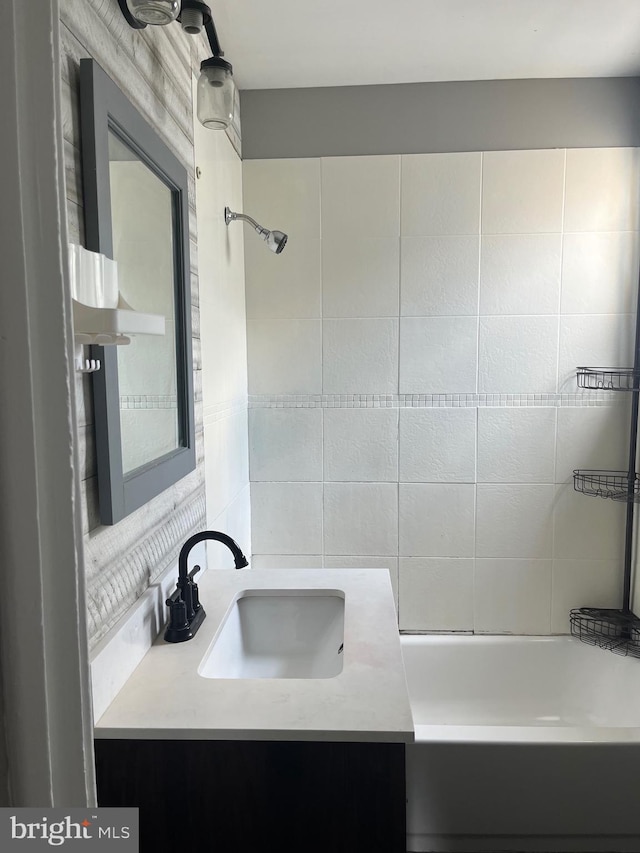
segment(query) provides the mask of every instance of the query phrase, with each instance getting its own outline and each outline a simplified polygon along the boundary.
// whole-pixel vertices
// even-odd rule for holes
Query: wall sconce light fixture
[[[197,89],[197,113],[199,121],[208,129],[223,130],[230,125],[234,118],[235,88],[232,65],[224,59],[209,6],[198,0],[128,0],[117,0],[123,15],[131,27],[142,30],[148,25],[166,25],[175,20],[179,22],[185,32],[191,35],[198,35],[204,29],[212,51],[212,57],[203,61],[201,65]]]
[[[166,25],[177,19],[180,12],[180,0],[120,0],[120,6],[129,24],[138,30],[148,25]]]
[[[284,249],[288,239],[288,235],[280,231],[276,230],[271,231],[261,226],[250,216],[240,213],[232,212],[228,206],[224,209],[225,218],[225,222],[227,226],[234,220],[243,220],[248,222],[253,226],[255,230],[265,241],[269,249],[276,254],[280,254]]]

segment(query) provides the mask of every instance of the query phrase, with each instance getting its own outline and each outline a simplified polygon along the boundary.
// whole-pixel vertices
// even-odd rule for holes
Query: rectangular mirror
[[[196,468],[194,434],[187,173],[184,167],[109,77],[93,60],[81,60],[81,112],[86,248],[117,260],[121,307],[165,317],[164,336],[136,335],[128,346],[95,347],[92,357],[101,359],[103,367],[93,378],[100,515],[102,524],[114,524]]]

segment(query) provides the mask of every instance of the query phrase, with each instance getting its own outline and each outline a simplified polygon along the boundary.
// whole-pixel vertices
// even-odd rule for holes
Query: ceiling
[[[385,0],[209,0],[225,55],[233,63],[235,80],[241,89],[359,85],[456,80],[580,77],[640,76],[640,0]]]

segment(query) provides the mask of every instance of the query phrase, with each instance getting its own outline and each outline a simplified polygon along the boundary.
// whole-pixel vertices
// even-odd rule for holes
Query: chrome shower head
[[[269,249],[276,254],[280,254],[284,249],[289,236],[278,230],[273,230],[275,231],[268,232],[264,237],[266,243]]]
[[[225,207],[225,222],[227,226],[234,220],[243,220],[248,222],[253,226],[255,230],[265,241],[269,249],[276,254],[280,254],[284,249],[288,239],[288,235],[278,230],[271,231],[261,226],[251,217],[247,215],[231,211],[229,207]]]

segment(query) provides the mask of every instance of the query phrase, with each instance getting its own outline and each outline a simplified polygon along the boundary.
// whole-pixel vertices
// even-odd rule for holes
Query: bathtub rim
[[[583,727],[561,726],[516,726],[486,725],[482,726],[462,725],[430,725],[414,723],[415,745],[439,743],[460,744],[464,743],[477,744],[517,744],[522,745],[533,744],[583,745],[587,744],[598,745],[627,745],[636,743],[640,744],[640,727]]]
[[[540,744],[577,745],[592,744],[625,745],[640,743],[640,726],[631,727],[593,726],[514,726],[497,724],[473,725],[417,724],[414,715],[415,744],[447,743],[452,744]],[[480,644],[517,642],[540,643],[567,641],[574,643],[581,642],[570,635],[474,634],[470,632],[400,632],[401,646],[418,646],[430,641],[435,644],[438,640],[457,643],[472,642]],[[412,698],[410,687],[407,683],[411,703]],[[604,650],[593,650],[602,654]]]

